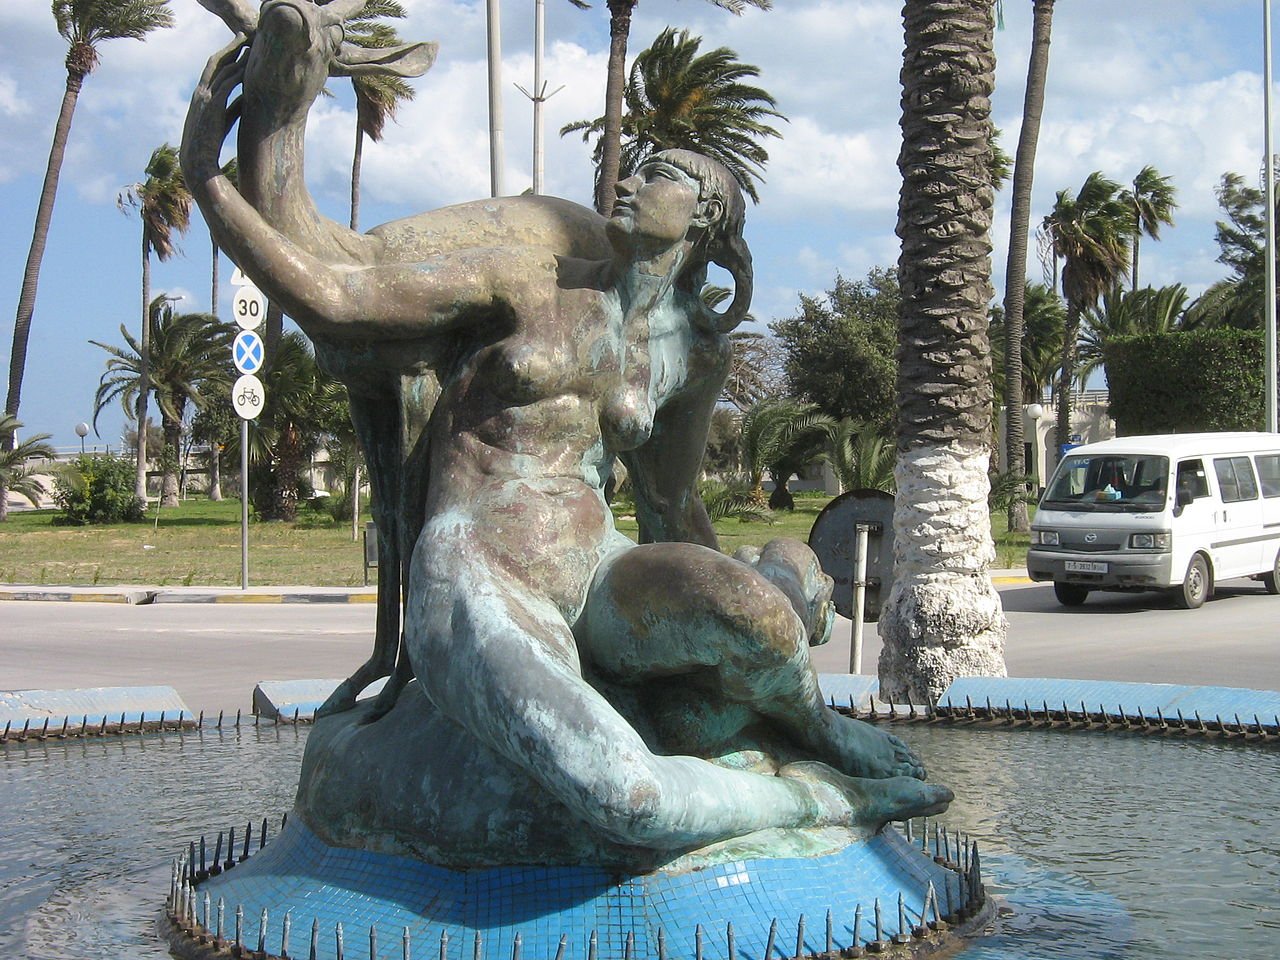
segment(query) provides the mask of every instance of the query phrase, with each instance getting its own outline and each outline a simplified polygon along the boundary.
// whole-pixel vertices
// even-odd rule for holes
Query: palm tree
[[[365,137],[376,143],[381,141],[386,123],[394,118],[400,104],[413,100],[415,92],[405,79],[389,74],[363,74],[351,77],[356,103],[357,119],[351,178],[350,229],[358,230],[360,198],[360,185],[363,145]],[[369,0],[362,10],[344,22],[345,39],[363,48],[378,49],[394,47],[404,43],[395,28],[378,20],[385,18],[403,19],[406,15],[404,7],[396,0]]]
[[[1066,190],[1059,191],[1053,211],[1045,218],[1046,229],[1052,239],[1054,256],[1063,259],[1062,283],[1067,309],[1057,387],[1055,391],[1056,409],[1056,442],[1060,446],[1070,437],[1070,399],[1081,316],[1084,310],[1091,306],[1128,271],[1132,225],[1131,208],[1120,196],[1120,186],[1096,171],[1089,174],[1076,197]]]
[[[184,234],[189,225],[192,197],[183,177],[177,149],[166,143],[154,150],[144,171],[147,180],[132,185],[118,196],[117,202],[121,209],[134,208],[139,210],[142,223],[142,311],[140,349],[140,382],[136,397],[138,405],[136,420],[139,425],[146,424],[149,389],[150,336],[152,304],[150,290],[151,253],[163,263],[177,252],[174,233]],[[147,460],[146,430],[138,429],[135,495],[145,501]]]
[[[1013,174],[1011,221],[1004,304],[1005,339],[1004,350],[1006,433],[1006,453],[1009,472],[1019,476],[1026,472],[1021,398],[1023,394],[1022,342],[1025,328],[1024,317],[1029,227],[1035,160],[1044,101],[1051,37],[1054,0],[1033,0],[1032,41],[1022,119]],[[1020,500],[1011,504],[1008,513],[1008,530],[1026,532],[1029,528],[1026,503]]]
[[[268,357],[263,378],[268,403],[260,417],[250,423],[250,459],[256,462],[253,497],[256,508],[261,519],[293,521],[296,517],[298,501],[303,483],[303,468],[309,456],[319,446],[326,417],[324,406],[328,379],[319,369],[306,339],[295,330],[283,333],[275,352]]]
[[[874,490],[893,493],[896,487],[893,471],[894,463],[892,438],[885,436],[875,423],[844,419],[838,423],[832,437],[831,463],[843,491]]]
[[[607,4],[610,14],[610,45],[607,69],[604,115],[602,119],[600,160],[598,165],[596,189],[596,209],[604,216],[610,216],[616,197],[615,186],[619,178],[627,47],[631,17],[639,0],[608,0]],[[708,0],[713,4],[738,16],[749,6],[767,10],[772,8],[772,0]]]
[[[701,38],[670,27],[662,31],[650,47],[636,57],[624,90],[625,113],[622,118],[622,141],[615,181],[629,175],[653,152],[675,148],[687,149],[715,158],[731,172],[744,191],[757,203],[759,199],[755,184],[769,159],[760,139],[781,136],[777,130],[766,123],[769,118],[787,119],[777,111],[775,99],[763,89],[742,82],[760,75],[757,67],[739,62],[734,51],[724,46],[700,55]],[[584,141],[595,139],[594,157],[599,175],[604,176],[603,160],[605,117],[567,124],[560,133],[582,132]]]
[[[16,493],[36,504],[45,491],[42,485],[34,478],[31,462],[35,460],[49,460],[56,456],[54,449],[46,443],[50,435],[38,434],[30,437],[20,443],[16,442],[17,431],[23,425],[9,413],[0,413],[0,434],[16,440],[10,448],[0,450],[0,491],[4,492],[0,499],[0,523],[8,519],[8,492]]]
[[[901,190],[897,231],[902,243],[899,267],[902,300],[898,345],[895,575],[879,626],[884,645],[879,664],[880,690],[890,700],[932,703],[958,674],[1003,675],[1004,618],[987,570],[994,553],[987,505],[992,391],[986,304],[991,300],[989,231],[992,215],[990,96],[994,85],[993,6],[990,0],[906,0],[902,107]]]
[[[1187,289],[1180,283],[1171,286],[1125,291],[1112,288],[1104,291],[1100,303],[1088,308],[1084,314],[1078,349],[1077,382],[1082,383],[1096,370],[1103,367],[1107,344],[1117,338],[1145,334],[1170,333],[1182,328],[1189,301]]]
[[[103,41],[119,38],[143,39],[151,30],[174,25],[166,0],[54,0],[52,9],[59,33],[67,40],[69,47],[65,62],[67,77],[65,91],[54,130],[47,167],[40,196],[14,324],[5,412],[16,418],[19,411],[27,352],[40,272],[63,160],[77,101],[85,79],[99,63],[97,45]],[[12,433],[0,429],[0,449],[12,450],[14,442]],[[4,502],[4,485],[0,482],[0,502]]]
[[[1142,168],[1135,177],[1130,188],[1121,191],[1121,199],[1129,205],[1131,210],[1132,250],[1130,274],[1131,290],[1137,290],[1140,238],[1144,233],[1153,239],[1159,239],[1160,225],[1173,225],[1173,211],[1176,207],[1176,190],[1172,185],[1170,176],[1161,176],[1154,166],[1147,165]]]
[[[95,396],[95,425],[102,408],[118,399],[128,415],[140,408],[138,395],[145,387],[154,393],[160,411],[164,450],[161,507],[178,506],[178,465],[183,424],[186,419],[188,403],[200,408],[205,403],[202,391],[209,385],[227,382],[226,362],[233,334],[232,328],[206,313],[177,313],[169,300],[161,295],[152,302],[149,319],[150,333],[145,347],[121,325],[126,348],[91,340],[110,355]]]
[[[834,419],[820,412],[816,405],[805,403],[789,398],[776,398],[761,402],[745,413],[740,426],[740,456],[749,481],[748,495],[753,505],[759,508],[774,505],[775,497],[766,499],[762,486],[765,473],[770,473],[775,482],[776,502],[785,509],[790,496],[785,487],[791,476],[823,454],[834,423]],[[784,492],[778,495],[779,486]]]

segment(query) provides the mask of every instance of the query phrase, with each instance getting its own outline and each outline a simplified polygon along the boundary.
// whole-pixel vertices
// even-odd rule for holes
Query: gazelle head
[[[363,8],[367,0],[331,0],[325,4],[306,0],[266,0],[259,9],[251,0],[199,0],[200,4],[219,16],[236,33],[245,35],[250,46],[244,85],[246,96],[264,101],[273,101],[280,107],[299,109],[305,114],[329,77],[383,74],[403,77],[418,76],[426,72],[434,62],[439,45],[433,42],[418,42],[383,48],[367,48],[345,41],[343,24]]]

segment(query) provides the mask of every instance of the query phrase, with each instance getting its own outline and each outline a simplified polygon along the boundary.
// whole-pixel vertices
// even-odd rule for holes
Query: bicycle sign
[[[233,301],[232,310],[235,321],[242,329],[252,330],[258,327],[264,318],[266,310],[266,300],[263,294],[255,287],[250,285],[237,288]]]
[[[257,377],[251,374],[245,374],[238,378],[232,389],[231,396],[234,410],[242,419],[251,420],[256,418],[262,410],[265,394],[263,385]]]
[[[253,331],[243,330],[235,337],[232,348],[235,367],[242,374],[254,374],[262,367],[264,360],[264,347],[262,339]]]

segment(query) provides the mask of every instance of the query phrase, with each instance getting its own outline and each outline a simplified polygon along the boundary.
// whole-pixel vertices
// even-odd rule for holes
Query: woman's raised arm
[[[506,278],[513,277],[510,252],[490,249],[460,250],[412,264],[376,264],[330,263],[306,250],[268,223],[240,194],[218,165],[221,147],[237,115],[238,103],[227,103],[244,74],[243,38],[239,38],[210,59],[193,95],[186,122],[181,153],[185,177],[219,247],[308,333],[329,338],[408,338],[456,327],[475,314],[475,308],[505,298]]]

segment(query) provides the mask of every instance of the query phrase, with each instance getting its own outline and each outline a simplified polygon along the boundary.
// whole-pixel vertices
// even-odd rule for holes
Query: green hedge
[[[1116,422],[1118,435],[1177,433],[1212,431],[1261,430],[1264,418],[1264,343],[1261,331],[1241,331],[1230,327],[1203,330],[1116,338],[1103,348],[1110,395],[1110,414]]]

